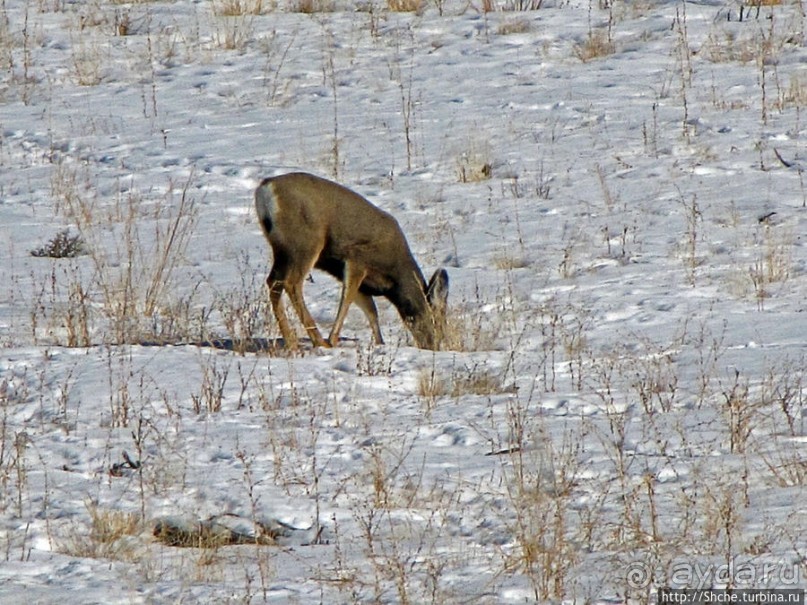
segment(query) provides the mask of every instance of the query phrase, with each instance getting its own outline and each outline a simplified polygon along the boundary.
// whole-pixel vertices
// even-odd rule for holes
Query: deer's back
[[[322,247],[320,258],[331,267],[338,261],[352,259],[388,272],[401,262],[408,262],[411,257],[405,238],[396,220],[389,214],[378,208],[356,193],[336,183],[306,173],[292,173],[265,179],[259,188],[261,192],[256,198],[258,213],[271,244],[287,251],[310,246]]]

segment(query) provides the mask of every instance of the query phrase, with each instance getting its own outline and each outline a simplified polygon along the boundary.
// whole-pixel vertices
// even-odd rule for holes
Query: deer
[[[266,281],[270,303],[286,347],[296,347],[298,342],[283,308],[282,296],[285,291],[312,344],[317,347],[336,347],[349,307],[355,302],[369,322],[375,344],[384,344],[374,297],[385,297],[395,307],[419,348],[438,350],[444,333],[448,288],[448,272],[443,268],[437,269],[427,284],[396,219],[357,193],[338,183],[305,172],[293,172],[263,179],[255,191],[254,200],[259,223],[273,254],[272,266]],[[304,301],[302,284],[313,269],[324,271],[343,283],[336,317],[327,340],[323,338]]]

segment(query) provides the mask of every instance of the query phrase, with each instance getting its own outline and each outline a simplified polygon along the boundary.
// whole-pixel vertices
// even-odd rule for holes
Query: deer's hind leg
[[[302,289],[305,277],[313,266],[313,262],[302,270],[296,269],[289,263],[285,254],[275,251],[275,258],[273,266],[267,281],[270,301],[282,335],[287,344],[292,347],[297,347],[297,339],[289,323],[282,304],[282,292],[286,292],[297,315],[307,332],[314,346],[328,346],[328,343],[324,340],[304,302]]]
[[[288,348],[296,348],[298,343],[297,337],[290,325],[283,305],[282,298],[285,287],[285,265],[276,255],[274,263],[269,275],[266,280],[266,285],[271,306],[284,341],[284,346]]]

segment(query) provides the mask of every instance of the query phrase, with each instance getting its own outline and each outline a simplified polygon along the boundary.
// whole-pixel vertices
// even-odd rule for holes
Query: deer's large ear
[[[429,282],[426,293],[427,300],[432,307],[444,308],[446,306],[449,288],[449,280],[447,272],[444,268],[440,268],[434,273]]]

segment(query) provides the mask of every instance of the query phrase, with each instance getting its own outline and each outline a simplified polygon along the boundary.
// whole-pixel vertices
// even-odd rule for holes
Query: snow
[[[802,6],[788,0],[755,10],[733,2],[595,2],[545,0],[539,10],[512,10],[518,3],[435,2],[416,13],[393,12],[384,3],[322,2],[311,15],[294,9],[304,3],[263,3],[261,14],[222,15],[226,7],[256,3],[182,0],[123,3],[5,0],[0,9],[0,386],[0,603],[165,603],[186,602],[401,603],[648,602],[660,587],[807,588],[805,404],[807,269],[803,109],[807,103],[807,54]],[[447,266],[452,344],[437,353],[417,349],[390,304],[378,300],[385,346],[373,346],[363,314],[351,310],[338,348],[290,352],[273,346],[279,335],[262,290],[271,257],[252,210],[252,192],[263,177],[296,169],[335,178],[397,217],[425,274]],[[318,272],[304,287],[312,315],[326,333],[338,305],[339,285]],[[82,236],[89,253],[71,259],[30,255],[66,228]],[[202,528],[213,542],[176,546],[155,528],[191,533]]]

